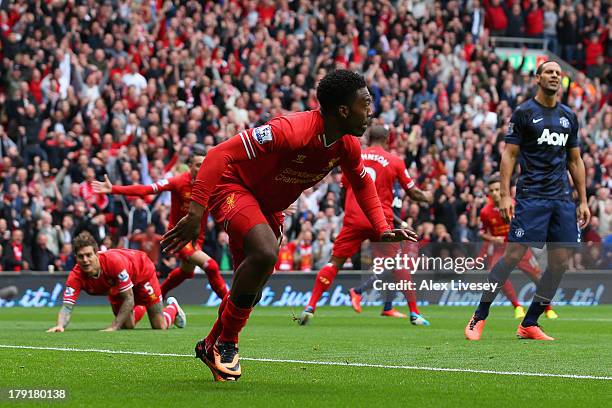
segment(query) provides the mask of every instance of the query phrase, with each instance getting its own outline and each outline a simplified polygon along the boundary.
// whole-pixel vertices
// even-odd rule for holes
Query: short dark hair
[[[358,90],[367,87],[364,77],[358,73],[347,70],[336,70],[327,74],[322,78],[317,87],[317,98],[320,104],[321,111],[326,114],[333,113],[341,105],[349,105],[354,99]]]
[[[371,126],[368,131],[368,140],[370,145],[374,143],[386,143],[389,137],[389,133],[387,129],[383,126],[375,125],[377,126]]]
[[[496,183],[500,183],[500,179],[499,176],[491,176],[493,177],[489,178],[487,185],[491,186],[489,185]]]
[[[94,251],[98,251],[98,245],[96,241],[92,235],[86,231],[82,231],[73,241],[73,248],[75,255],[83,248],[89,246],[93,247]]]
[[[204,145],[198,143],[193,145],[189,156],[189,162],[191,162],[194,157],[197,156],[206,156],[206,149]]]
[[[536,75],[541,75],[542,72],[545,64],[550,63],[554,63],[552,62],[559,64],[557,61],[553,60],[546,60],[539,65],[536,70]]]

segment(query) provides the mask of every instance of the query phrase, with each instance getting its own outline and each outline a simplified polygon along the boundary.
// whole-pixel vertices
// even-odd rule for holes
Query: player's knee
[[[124,323],[122,327],[122,329],[125,329],[130,330],[135,328],[135,323],[132,318],[131,322],[130,320],[129,320]]]
[[[568,270],[569,266],[569,259],[560,259],[553,263],[549,263],[548,268],[550,272],[556,275],[565,273]]]
[[[509,266],[513,268],[520,263],[521,260],[525,252],[521,247],[515,247],[513,248],[509,248],[509,249],[506,253],[503,258],[505,263]]]
[[[267,270],[271,270],[277,262],[277,252],[276,248],[262,248],[261,250],[256,252],[249,257],[250,261],[254,262],[257,266],[263,269]]]

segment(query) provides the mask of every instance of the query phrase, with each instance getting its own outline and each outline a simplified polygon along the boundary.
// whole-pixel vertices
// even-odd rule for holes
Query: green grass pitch
[[[53,402],[52,406],[143,406],[195,406],[355,406],[451,406],[470,407],[576,406],[593,407],[612,406],[612,306],[582,307],[559,307],[560,320],[542,322],[547,332],[558,339],[554,342],[521,341],[515,338],[516,322],[509,307],[493,308],[482,341],[470,343],[463,339],[463,330],[472,308],[428,307],[422,310],[432,323],[432,327],[413,327],[407,320],[378,317],[379,308],[366,308],[360,316],[348,308],[320,307],[312,324],[299,328],[290,317],[300,309],[278,308],[256,308],[249,323],[241,335],[242,377],[238,383],[214,383],[208,369],[192,356],[195,341],[208,332],[216,313],[216,309],[193,306],[187,308],[188,328],[164,332],[149,330],[146,316],[135,331],[98,332],[112,320],[110,307],[76,307],[70,326],[65,333],[44,333],[54,322],[58,309],[1,309],[0,315],[0,387],[6,395],[6,389],[66,389],[70,395],[66,401]],[[92,352],[6,348],[5,345],[127,351],[175,354],[180,356],[139,355]],[[481,373],[348,365],[346,363],[496,371],[496,373]],[[500,372],[519,372],[597,376],[609,379],[564,378],[514,374],[504,375]],[[36,402],[8,401],[5,397],[0,403],[4,406],[33,406]],[[306,364],[310,362],[334,362],[340,365]],[[275,362],[257,361],[267,358],[293,362]],[[37,406],[48,406],[50,402],[39,402]]]

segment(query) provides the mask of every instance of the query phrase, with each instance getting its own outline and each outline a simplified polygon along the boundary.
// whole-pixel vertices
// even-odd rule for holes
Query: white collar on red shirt
[[[338,141],[339,139],[335,141],[330,144],[327,143],[326,136],[325,134],[321,134],[317,136],[321,142],[326,148],[330,147]]]

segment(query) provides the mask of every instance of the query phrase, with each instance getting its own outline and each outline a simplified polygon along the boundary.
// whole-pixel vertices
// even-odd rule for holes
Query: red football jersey
[[[194,181],[191,176],[191,173],[188,171],[168,179],[163,179],[149,185],[112,186],[112,194],[133,195],[141,196],[153,194],[158,194],[165,191],[171,191],[171,205],[168,228],[171,229],[188,213]],[[203,241],[206,225],[207,217],[203,217],[198,242],[201,245]]]
[[[67,279],[63,299],[64,303],[75,304],[82,290],[91,295],[113,295],[130,289],[135,285],[143,284],[150,279],[151,270],[154,274],[155,269],[146,254],[140,251],[125,249],[109,249],[109,250],[98,253],[101,269],[99,276],[95,277],[90,277],[82,272],[78,263],[71,271]]]
[[[491,198],[489,198],[487,203],[480,212],[480,218],[482,226],[481,230],[491,235],[498,237],[503,236],[507,242],[508,234],[511,226],[502,219],[498,208],[496,208]]]
[[[345,135],[334,143],[328,144],[324,132],[324,120],[319,110],[291,114],[273,119],[265,125],[244,131],[217,146],[209,152],[195,182],[193,192],[193,200],[207,208],[211,195],[226,193],[233,190],[242,191],[246,187],[258,202],[264,213],[273,213],[282,211],[295,201],[304,190],[317,184],[335,167],[339,165],[359,197],[359,201],[366,209],[379,234],[389,229],[370,177],[366,173],[360,155],[360,144],[355,136]]]
[[[402,188],[407,191],[416,185],[409,175],[405,165],[404,161],[395,155],[386,151],[380,146],[372,146],[363,150],[361,155],[366,171],[374,181],[379,198],[388,224],[393,225],[393,210],[392,205],[394,198],[394,184],[397,179]],[[347,191],[345,205],[345,210],[344,225],[368,226],[370,223],[360,207],[358,203],[352,188],[343,181],[343,184],[347,187]]]

